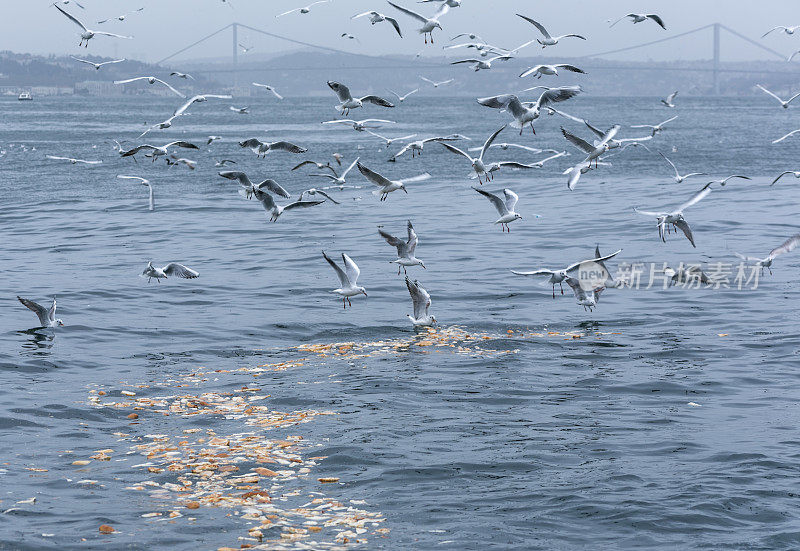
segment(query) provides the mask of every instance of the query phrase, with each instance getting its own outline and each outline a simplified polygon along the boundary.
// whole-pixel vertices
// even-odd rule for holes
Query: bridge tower
[[[719,75],[720,55],[720,32],[721,26],[718,22],[713,25],[713,90],[715,95],[720,95]]]

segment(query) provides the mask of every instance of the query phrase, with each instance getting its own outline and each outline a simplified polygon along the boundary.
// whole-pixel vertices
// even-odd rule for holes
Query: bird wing
[[[282,150],[287,151],[293,153],[304,153],[308,149],[285,141],[278,141],[280,142],[269,143],[269,150]]]
[[[687,208],[697,203],[708,195],[712,190],[709,183],[707,184],[686,202],[678,207],[673,213],[681,213]]]
[[[317,189],[319,190],[315,190],[315,193],[321,195],[335,204],[341,204],[340,202],[336,200],[325,192],[321,190]]]
[[[694,248],[696,248],[695,242],[693,236],[691,229],[688,223],[685,220],[681,219],[674,223],[684,234],[688,239]]]
[[[134,176],[121,175],[117,175],[118,180],[119,179],[125,179],[136,180],[143,184],[149,184],[149,180],[140,177]]]
[[[122,157],[132,156],[140,151],[145,150],[153,150],[157,149],[156,147],[148,144],[145,144],[138,146],[126,151],[121,154]]]
[[[306,200],[304,201],[297,201],[289,204],[284,207],[284,211],[292,210],[298,208],[306,208],[319,205],[325,202],[324,200]]]
[[[417,13],[412,11],[393,3],[393,2],[389,1],[388,3],[395,8],[409,16],[414,18],[422,23],[427,23],[428,19],[425,17]]]
[[[610,129],[608,130],[602,138],[598,146],[603,145],[612,139],[617,134],[621,127],[620,125],[615,125]]]
[[[41,305],[33,301],[17,296],[17,299],[26,307],[32,311],[36,314],[42,326],[44,327],[49,325],[49,318],[50,320],[49,310]]]
[[[774,179],[770,185],[773,185],[784,176],[788,174],[793,174],[793,171],[784,171],[778,176]]]
[[[400,27],[396,19],[389,17],[384,17],[385,21],[389,22],[394,28],[400,37],[402,38],[402,32]]]
[[[409,280],[406,276],[406,284],[412,299],[414,316],[417,320],[427,315],[431,302],[429,293],[415,280],[412,284]]]
[[[771,251],[770,252],[767,258],[772,259],[776,257],[781,254],[787,253],[791,251],[797,247],[800,242],[800,234],[795,234],[779,246]]]
[[[520,14],[515,14],[518,16],[527,21],[536,27],[542,34],[546,38],[552,38],[548,32],[541,24],[534,20],[530,18]]]
[[[360,101],[372,103],[384,107],[390,107],[388,108],[394,107],[394,104],[385,99],[378,96],[372,95],[368,95],[360,98],[359,97]]]
[[[568,169],[565,173],[569,175],[568,179],[567,186],[570,191],[574,190],[582,174],[580,166],[576,166]]]
[[[163,268],[164,273],[168,276],[174,276],[186,279],[191,279],[196,278],[200,275],[198,272],[178,263],[170,263]]]
[[[341,102],[345,102],[352,99],[352,96],[347,86],[343,84],[339,83],[335,81],[328,81],[327,83],[330,88],[336,93],[338,97]]]
[[[504,189],[505,203],[506,209],[509,211],[513,211],[518,201],[518,195],[509,189]]]
[[[587,121],[583,120],[584,124],[599,138],[601,138],[607,133],[592,125]]]
[[[502,167],[508,167],[520,169],[526,169],[535,168],[539,163],[533,164],[526,164],[514,161],[501,161],[496,164]],[[544,162],[542,161],[539,162],[542,163]]]
[[[794,95],[786,101],[787,104],[791,103],[794,100],[799,96],[800,96],[800,93],[798,93]]]
[[[591,153],[596,148],[581,138],[571,133],[562,127],[561,128],[562,133],[567,140],[574,145],[586,153]]]
[[[530,67],[524,71],[519,75],[519,78],[522,78],[534,73],[538,72],[543,66],[544,65],[535,65],[537,66]]]
[[[517,98],[512,94],[505,94],[501,95],[482,98],[478,98],[476,101],[481,105],[492,108],[499,109],[506,109],[513,98]]]
[[[354,261],[346,254],[342,252],[342,257],[344,262],[345,270],[347,277],[354,287],[356,285],[358,278],[360,274],[360,270]]]
[[[374,171],[366,167],[359,162],[357,166],[362,175],[368,180],[374,184],[381,187],[385,187],[392,184],[392,181],[388,179]]]
[[[672,103],[678,94],[678,91],[675,91],[666,98],[668,103]]]
[[[356,122],[358,122],[357,121],[349,119],[337,119],[335,120],[327,121],[323,121],[322,124],[352,124]]]
[[[451,152],[462,156],[472,162],[472,158],[469,154],[458,148],[449,144],[443,142],[439,142]]]
[[[408,255],[408,247],[406,242],[399,238],[379,229],[379,235],[384,238],[389,245],[395,247],[397,250],[398,257],[402,258]]]
[[[516,275],[528,276],[532,276],[547,275],[549,276],[554,274],[555,272],[545,269],[538,269],[540,270],[528,271],[519,271],[511,270],[512,273]]]
[[[502,199],[496,195],[484,190],[477,188],[473,187],[474,190],[482,195],[488,199],[496,208],[500,215],[504,215],[508,213],[506,205]]]
[[[437,11],[432,18],[433,20],[437,20],[444,15],[449,11],[450,7],[446,2],[442,2],[439,9]]]
[[[136,77],[128,79],[120,80],[116,80],[112,82],[115,84],[121,84],[128,83],[140,80],[146,80],[150,77],[143,76],[141,77]]]
[[[775,94],[759,84],[756,84],[756,87],[760,89],[777,100],[782,103],[783,101],[782,99]]]
[[[556,67],[559,67],[564,69],[568,71],[584,74],[587,74],[583,70],[573,65],[569,64],[557,64]]]
[[[186,95],[176,89],[166,82],[160,79],[156,78],[154,80],[164,85],[168,88],[173,92],[182,98],[186,99]]]
[[[491,145],[495,140],[499,134],[507,127],[504,125],[501,127],[488,137],[483,146],[480,152],[479,159],[482,160],[486,151]],[[446,143],[442,145],[447,145]]]
[[[418,237],[416,233],[410,220],[407,223],[407,232],[408,236],[407,245],[409,254],[413,255],[416,247],[418,243]]]
[[[76,24],[81,27],[84,31],[88,31],[87,27],[76,18],[55,4],[53,4],[54,7]]]
[[[373,15],[378,14],[378,12],[372,11],[367,11],[362,13],[351,16],[351,20],[355,19],[369,15]]]
[[[342,174],[341,177],[343,180],[346,176],[354,167],[359,161],[360,157],[357,157]]]
[[[773,141],[772,144],[775,144],[780,142],[790,137],[799,132],[800,132],[800,128],[792,131],[785,135]]]
[[[677,177],[678,175],[679,177],[679,173],[676,167],[672,161],[667,158],[664,154],[659,151],[659,155],[661,155],[665,160],[673,169]]]
[[[263,191],[263,188],[265,188],[269,191],[285,198],[289,198],[291,194],[281,186],[274,180],[270,179],[267,179],[262,182],[258,184],[257,188]]]
[[[263,191],[258,188],[253,188],[254,195],[258,201],[260,201],[264,209],[271,212],[276,208],[276,203],[275,205],[274,199],[270,193]]]
[[[296,8],[282,13],[278,15],[276,15],[276,18],[293,13],[293,12],[301,10],[303,8]]]
[[[765,37],[771,33],[777,30],[782,30],[786,28],[783,26],[776,26],[774,27],[765,33],[763,34],[761,38],[763,38]]]
[[[336,273],[342,287],[346,287],[350,286],[350,282],[347,275],[333,260],[328,257],[324,251],[322,251],[323,256],[327,262],[331,265]]]
[[[553,103],[565,101],[579,94],[583,90],[578,86],[569,86],[565,87],[553,88],[543,92],[537,102],[539,106],[545,106],[551,103]]]
[[[656,22],[662,29],[666,30],[666,27],[662,19],[659,15],[655,14],[647,14],[646,17]]]
[[[678,115],[676,115],[656,125],[660,127],[668,123],[673,121],[678,118]]]
[[[622,252],[622,249],[618,250],[615,252],[605,256],[601,256],[599,253],[599,248],[596,248],[595,258],[584,260],[573,264],[567,267],[564,271],[566,272],[570,272],[575,270],[582,264],[589,262],[593,262],[601,264],[605,261],[610,259]]]
[[[191,98],[174,112],[173,115],[178,115],[184,113],[188,108],[200,98],[203,96],[197,95],[196,95]]]
[[[183,148],[192,149],[199,149],[198,146],[189,142],[178,140],[180,141],[174,141],[169,143],[164,146],[165,149],[171,146],[175,146]]]
[[[92,31],[94,34],[120,38],[127,39],[134,39],[132,38],[134,37],[130,36],[121,35],[113,33],[100,31]]]
[[[404,178],[397,181],[402,184],[410,183],[414,183],[427,180],[431,178],[430,174],[426,172],[417,176],[406,178]]]

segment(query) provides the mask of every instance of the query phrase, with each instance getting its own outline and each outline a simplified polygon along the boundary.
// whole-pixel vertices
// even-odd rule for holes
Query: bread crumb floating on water
[[[110,534],[115,532],[115,530],[112,526],[105,524],[99,526],[99,532],[105,534]]]

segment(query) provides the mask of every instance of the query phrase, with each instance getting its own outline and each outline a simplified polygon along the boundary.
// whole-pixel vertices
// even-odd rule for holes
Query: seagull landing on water
[[[399,25],[396,19],[387,16],[383,14],[376,11],[368,11],[352,16],[351,20],[359,18],[366,16],[369,16],[369,20],[372,25],[385,21],[391,24],[394,28],[399,36],[402,38],[402,33]]]
[[[85,25],[76,18],[55,4],[52,5],[83,30],[80,35],[81,39],[79,45],[80,46],[88,47],[89,41],[96,35],[100,35],[126,39],[131,39],[134,37],[120,35],[112,33],[88,29]]]
[[[586,38],[580,35],[574,34],[567,34],[554,37],[550,35],[544,26],[530,18],[520,14],[515,14],[519,17],[535,26],[541,33],[544,37],[541,39],[537,39],[537,42],[542,45],[543,49],[549,46],[556,45],[561,39],[569,37],[580,38],[578,39],[586,40]]]
[[[483,173],[487,181],[492,178],[491,174],[487,171],[487,167],[483,160],[486,151],[491,145],[499,134],[507,127],[504,125],[489,136],[481,149],[479,156],[477,158],[473,158],[467,153],[462,150],[447,143],[441,142],[442,145],[451,152],[464,157],[470,161],[473,170],[477,176],[481,184],[483,183],[480,178]]]
[[[412,283],[407,276],[405,281],[412,300],[413,308],[413,315],[406,315],[415,327],[429,327],[436,323],[436,317],[429,314],[429,308],[431,304],[431,299],[429,294],[417,280]]]
[[[263,191],[269,191],[285,198],[290,198],[290,194],[281,186],[275,181],[271,179],[267,179],[257,185],[252,183],[246,173],[241,171],[221,171],[217,175],[230,180],[237,180],[242,187],[246,198],[250,200],[256,189]]]
[[[54,296],[52,306],[48,309],[41,305],[28,299],[17,296],[17,299],[27,308],[34,312],[37,316],[40,323],[40,327],[50,328],[64,325],[63,320],[55,318],[56,308],[56,300]]]
[[[674,163],[663,154],[659,150],[659,155],[672,167],[675,173],[674,181],[679,184],[685,180],[693,176],[708,175],[705,173],[689,173],[685,175],[680,175],[677,168]]]
[[[265,157],[271,151],[285,151],[297,154],[306,152],[308,149],[285,141],[271,142],[263,142],[255,138],[252,138],[238,143],[241,148],[248,148],[259,157]]]
[[[277,99],[282,100],[283,96],[278,93],[273,86],[270,85],[253,82],[252,84],[253,86],[262,88],[272,93]]]
[[[756,83],[756,86],[764,92],[776,99],[781,105],[784,109],[788,109],[790,103],[798,97],[800,93],[795,94],[789,99],[784,101],[783,99],[778,96],[761,85]]]
[[[610,27],[612,27],[624,19],[628,18],[631,22],[635,24],[643,22],[649,19],[653,21],[659,25],[662,29],[666,30],[666,27],[662,19],[659,15],[655,14],[644,14],[630,13],[620,18],[611,24]]]
[[[666,107],[673,108],[675,107],[674,100],[678,94],[680,92],[676,91],[669,95],[664,99],[660,100],[662,104],[666,106]]]
[[[790,252],[796,248],[800,242],[800,234],[795,234],[778,247],[774,249],[763,259],[744,256],[738,253],[733,253],[738,257],[743,260],[750,262],[754,262],[756,266],[760,267],[762,271],[766,267],[769,271],[770,275],[772,275],[771,265],[777,256]]]
[[[652,216],[656,217],[659,235],[662,242],[666,242],[666,234],[670,232],[670,225],[675,228],[681,230],[695,249],[696,247],[691,229],[683,215],[683,211],[687,208],[697,203],[705,197],[712,191],[710,182],[694,195],[687,201],[671,212],[658,212],[638,210],[635,206],[633,211],[646,216]]]
[[[555,284],[559,284],[561,291],[562,296],[564,292],[562,283],[569,277],[576,275],[581,266],[591,266],[591,263],[595,263],[600,264],[607,274],[604,262],[614,257],[620,253],[622,249],[618,250],[612,254],[601,256],[599,252],[599,248],[596,247],[595,258],[580,261],[573,264],[562,269],[539,269],[531,271],[519,271],[511,270],[512,274],[526,276],[548,276],[547,283],[552,284],[553,294],[555,300]]]
[[[159,283],[161,279],[165,279],[173,276],[185,279],[193,279],[199,276],[198,272],[178,263],[170,263],[162,268],[158,268],[153,265],[152,261],[149,261],[147,266],[140,276],[146,277],[149,284],[153,278]]]
[[[405,186],[406,183],[411,183],[423,181],[428,179],[432,176],[428,173],[424,173],[418,176],[393,181],[388,179],[383,176],[359,163],[356,164],[362,175],[369,181],[381,188],[373,192],[374,195],[380,195],[380,201],[385,201],[391,192],[401,189],[407,194],[408,192]]]
[[[140,177],[134,176],[117,175],[117,179],[132,180],[137,181],[139,184],[144,185],[148,188],[149,192],[149,197],[148,210],[153,212],[154,208],[154,198],[153,189],[151,184],[149,180]]]
[[[114,60],[103,62],[97,63],[72,56],[69,56],[73,59],[79,62],[93,66],[98,71],[102,66],[112,64],[120,63],[126,61],[123,57],[123,59]]]
[[[392,103],[378,96],[373,95],[369,95],[358,98],[353,98],[349,89],[346,85],[333,81],[328,81],[327,84],[337,95],[341,103],[334,108],[340,110],[342,115],[349,115],[349,111],[352,109],[363,107],[364,102],[372,103],[384,107],[391,108],[395,106]]]
[[[506,231],[510,232],[509,224],[514,221],[522,218],[522,216],[515,212],[514,209],[518,201],[518,195],[509,189],[503,189],[504,199],[501,199],[499,196],[487,191],[473,187],[474,190],[488,199],[495,207],[500,215],[500,218],[493,223],[500,224],[502,231]]]
[[[541,108],[553,103],[565,101],[575,96],[581,92],[580,86],[563,87],[547,89],[542,93],[536,102],[523,104],[516,95],[508,94],[476,99],[479,104],[487,107],[509,111],[514,119],[510,126],[520,129],[520,136],[526,124],[530,124],[533,133],[536,134],[532,123],[540,116]]]
[[[424,262],[414,256],[416,247],[418,243],[418,238],[409,219],[407,225],[408,239],[405,241],[384,231],[379,229],[379,235],[384,238],[389,245],[396,247],[398,259],[389,262],[398,264],[398,275],[400,275],[401,266],[406,274],[408,267],[420,265],[424,269],[426,269]]]
[[[429,34],[431,44],[434,43],[432,32],[437,28],[442,29],[439,19],[449,11],[450,7],[447,2],[443,2],[433,17],[428,18],[408,9],[388,1],[389,4],[398,10],[422,23],[422,27],[418,28],[418,33],[424,35],[426,45],[428,42],[427,38]]]
[[[558,68],[563,69],[568,71],[582,74],[586,74],[586,72],[576,66],[569,64],[555,64],[551,65],[541,64],[528,68],[519,75],[520,78],[533,74],[537,75],[536,79],[540,79],[544,75],[558,76]]]
[[[333,268],[339,279],[341,287],[331,291],[343,298],[343,307],[346,308],[348,304],[351,306],[350,297],[356,296],[361,294],[368,296],[365,288],[357,285],[357,281],[360,274],[360,270],[354,261],[347,255],[342,252],[342,257],[345,268],[343,271],[331,258],[329,258],[323,250],[322,254],[325,259]]]

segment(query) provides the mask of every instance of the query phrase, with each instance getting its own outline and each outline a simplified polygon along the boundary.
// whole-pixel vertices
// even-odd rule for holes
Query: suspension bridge
[[[721,36],[724,31],[738,39],[766,52],[776,59],[787,60],[785,55],[720,23],[711,23],[694,29],[655,40],[616,49],[581,56],[575,59],[583,60],[583,67],[590,70],[609,70],[638,71],[642,70],[642,66],[604,64],[595,66],[591,66],[591,60],[626,52],[643,49],[658,44],[679,40],[691,35],[708,32],[712,35],[710,60],[707,65],[694,63],[690,66],[678,67],[659,65],[658,71],[669,71],[711,73],[711,88],[715,94],[720,94],[720,75],[728,73],[779,75],[785,76],[789,72],[766,69],[739,69],[722,66],[721,61]],[[351,70],[373,70],[377,68],[397,70],[414,70],[450,67],[449,62],[431,62],[406,58],[379,56],[357,53],[312,43],[255,28],[235,21],[182,48],[158,61],[157,64],[161,65],[230,29],[232,42],[231,66],[197,70],[192,71],[201,74],[213,74],[224,73],[231,74],[234,87],[238,86],[239,74],[241,69],[239,62],[239,31],[242,29],[309,49],[342,55],[353,61],[351,65],[339,68]],[[280,71],[318,71],[320,67],[283,67]]]

